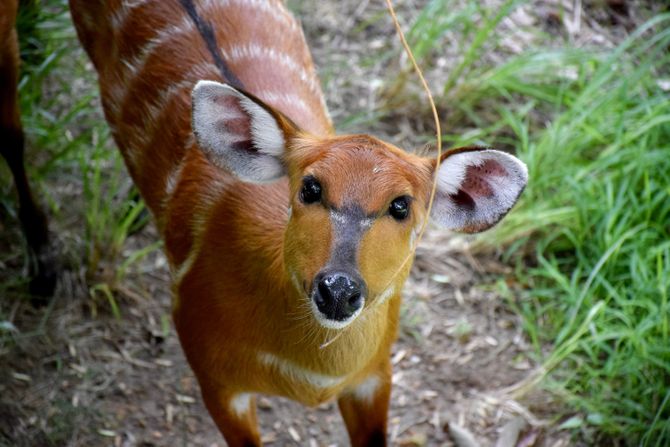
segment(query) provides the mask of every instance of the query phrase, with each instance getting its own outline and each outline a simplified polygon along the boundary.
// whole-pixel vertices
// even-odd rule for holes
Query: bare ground
[[[84,270],[65,270],[51,305],[36,309],[10,290],[0,300],[6,335],[0,345],[0,445],[17,446],[65,445],[166,446],[223,446],[223,442],[203,406],[196,381],[187,366],[170,321],[169,277],[163,255],[155,252],[132,270],[115,292],[122,318],[115,318],[102,294],[89,291]],[[495,282],[504,280],[509,273],[494,254],[474,256],[466,239],[431,230],[422,243],[405,294],[401,334],[393,352],[394,369],[389,432],[392,445],[454,445],[446,429],[447,422],[466,428],[483,445],[493,445],[505,423],[519,416],[533,427],[525,431],[527,445],[563,446],[572,444],[567,433],[555,430],[555,408],[548,395],[539,394],[518,403],[505,388],[526,379],[536,367],[519,321],[498,294]],[[295,2],[326,86],[328,100],[334,120],[341,123],[348,116],[361,114],[366,125],[347,124],[348,132],[365,127],[399,145],[418,147],[430,138],[431,126],[427,113],[409,102],[421,94],[411,85],[403,87],[405,101],[386,119],[370,125],[372,113],[388,104],[384,88],[401,61],[389,19],[366,24],[367,18],[384,12],[381,2]],[[558,34],[576,44],[611,46],[621,38],[636,20],[635,12],[595,10],[579,16],[572,2],[544,1],[520,8],[500,28],[508,38],[490,58],[503,58],[536,43],[538,29]],[[333,402],[311,410],[283,399],[261,397],[258,402],[263,438],[269,445],[347,446],[345,429]],[[6,258],[1,279],[8,282],[23,272],[19,232],[0,221],[0,251],[17,254]],[[433,85],[444,83],[444,70],[460,57],[448,41],[428,75]],[[59,224],[60,243],[67,250],[68,238],[84,225],[75,218]],[[128,241],[128,250],[154,242],[156,232],[150,227]],[[400,17],[412,17],[425,2],[400,1]],[[55,183],[56,197],[76,198],[76,186]],[[370,56],[388,49],[396,50],[394,57],[376,59]],[[78,213],[76,200],[69,212]]]
[[[101,300],[97,305],[98,313],[94,318],[92,302],[74,273],[65,273],[55,300],[47,309],[34,310],[29,304],[16,301],[10,318],[21,330],[14,345],[4,347],[0,383],[0,430],[8,445],[24,446],[45,445],[203,446],[224,445],[201,402],[197,384],[187,365],[169,321],[170,295],[164,257],[157,252],[146,263],[147,273],[131,279],[118,294],[123,318],[115,319]],[[444,426],[448,421],[467,428],[485,445],[492,445],[503,423],[516,414],[528,415],[523,407],[498,391],[525,378],[532,366],[517,317],[508,312],[483,272],[505,272],[502,264],[469,256],[462,240],[432,231],[423,243],[406,294],[400,338],[393,351],[394,383],[389,433],[393,445],[451,445]],[[333,402],[311,410],[284,399],[260,397],[259,411],[264,441],[274,445],[346,445],[346,432]]]

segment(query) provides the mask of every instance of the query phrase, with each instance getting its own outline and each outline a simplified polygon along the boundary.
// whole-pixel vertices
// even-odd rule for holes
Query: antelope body
[[[502,152],[472,148],[447,153],[437,173],[434,160],[421,158],[367,135],[336,136],[326,110],[318,79],[300,26],[279,0],[69,0],[78,35],[98,72],[104,112],[129,171],[158,224],[173,273],[174,320],[185,354],[198,379],[205,404],[229,445],[260,445],[253,397],[259,393],[284,396],[312,406],[336,397],[353,445],[384,445],[391,383],[390,349],[396,335],[401,289],[412,263],[406,261],[426,212],[434,174],[439,178],[433,217],[445,226],[462,231],[480,231],[496,223],[512,206],[526,183],[525,166]]]

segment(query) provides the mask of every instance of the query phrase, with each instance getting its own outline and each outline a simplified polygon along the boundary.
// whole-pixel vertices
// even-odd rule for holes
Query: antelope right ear
[[[444,154],[437,174],[437,189],[431,215],[435,221],[445,227],[459,232],[472,233],[483,231],[494,225],[502,219],[517,201],[527,183],[528,175],[526,165],[514,156],[497,150],[475,147],[454,149]]]
[[[199,81],[192,92],[192,128],[199,146],[213,164],[230,171],[242,180],[255,183],[263,183],[275,181],[287,173],[283,162],[287,139],[297,131],[288,119],[258,99],[229,85],[211,81]]]

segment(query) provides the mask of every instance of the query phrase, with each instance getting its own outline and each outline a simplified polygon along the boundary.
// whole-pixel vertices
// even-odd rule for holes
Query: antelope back
[[[279,110],[305,130],[318,135],[328,134],[333,130],[324,105],[321,90],[301,28],[280,0],[70,0],[72,14],[80,39],[98,71],[104,112],[133,178],[150,208],[160,220],[163,203],[172,190],[186,152],[194,143],[191,137],[191,91],[198,80],[206,79],[227,82],[252,94]]]

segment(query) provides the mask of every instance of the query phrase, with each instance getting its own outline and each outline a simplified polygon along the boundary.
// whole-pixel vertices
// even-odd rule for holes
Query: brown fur
[[[264,92],[271,90],[298,95],[310,109],[309,113],[295,106],[265,101],[279,119],[289,138],[285,161],[289,178],[267,185],[246,184],[209,163],[192,139],[190,90],[198,79],[224,80],[214,68],[193,74],[192,68],[212,59],[197,31],[167,37],[133,72],[124,62],[137,61],[142,49],[166,27],[180,23],[186,16],[176,0],[152,1],[125,13],[120,0],[70,0],[77,31],[98,72],[106,116],[132,175],[161,229],[174,275],[174,320],[184,351],[200,383],[206,406],[230,445],[258,445],[260,441],[253,405],[241,415],[236,413],[230,403],[240,393],[252,392],[285,396],[312,406],[337,397],[354,446],[384,441],[391,375],[389,350],[396,336],[401,288],[410,266],[401,267],[409,252],[411,236],[424,217],[433,169],[432,163],[365,135],[335,137],[320,95],[287,69],[264,60],[235,61],[229,66],[250,92],[263,100]],[[325,201],[338,208],[354,203],[375,220],[363,237],[358,250],[360,270],[370,290],[365,310],[350,326],[340,332],[322,328],[312,316],[307,297],[314,277],[327,261],[332,241],[328,211],[324,207],[303,205],[297,197],[304,175],[315,175],[323,184]],[[292,57],[312,77],[315,71],[302,32],[279,1],[269,0],[283,20],[275,20],[234,2],[200,9],[200,15],[213,23],[221,48],[252,42],[270,46]],[[389,203],[401,194],[413,197],[409,218],[399,223],[387,214]],[[322,387],[292,377],[282,369],[286,366],[321,377],[338,379]],[[355,394],[357,385],[372,376],[381,381],[369,403]],[[183,88],[176,90],[152,117],[152,107],[164,93],[182,82]],[[392,296],[382,304],[376,298],[393,286]],[[111,24],[120,17],[126,17],[117,30]],[[279,364],[263,358],[279,359]]]
[[[4,132],[11,133],[22,134],[19,109],[16,94],[18,79],[19,56],[18,51],[18,42],[17,35],[14,25],[17,12],[17,0],[10,1],[4,0],[0,4],[0,87],[2,87],[2,101],[0,101],[0,121]],[[6,145],[7,143],[4,138],[1,144]]]

